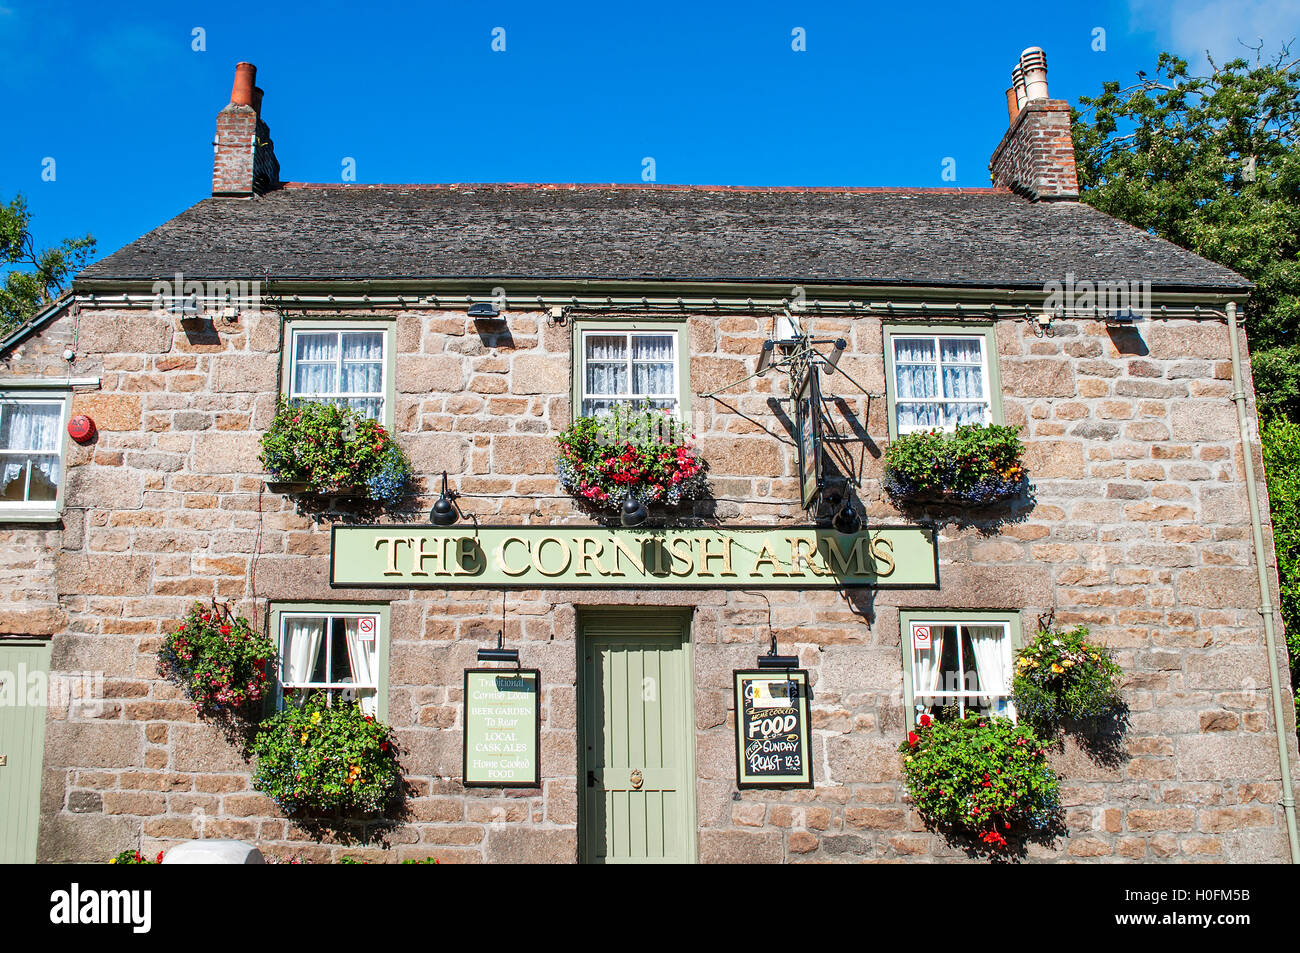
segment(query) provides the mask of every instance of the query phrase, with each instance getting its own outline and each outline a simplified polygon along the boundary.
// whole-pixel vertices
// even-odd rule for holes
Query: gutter
[[[1255,479],[1253,455],[1249,434],[1249,420],[1242,371],[1236,302],[1229,302],[1226,308],[1231,350],[1233,391],[1230,398],[1236,403],[1245,474],[1247,497],[1261,600],[1259,611],[1263,618],[1269,666],[1272,702],[1282,786],[1281,802],[1285,813],[1292,864],[1300,864],[1300,841],[1297,837],[1296,811],[1288,748],[1289,739],[1285,724],[1277,652],[1277,642],[1274,624],[1274,609],[1271,605],[1271,593],[1266,562],[1266,550]]]

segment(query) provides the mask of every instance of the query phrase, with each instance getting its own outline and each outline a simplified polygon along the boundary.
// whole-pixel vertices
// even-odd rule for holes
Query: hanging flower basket
[[[690,447],[684,425],[670,412],[617,405],[609,414],[578,418],[556,438],[561,452],[556,464],[561,484],[570,493],[594,507],[618,511],[626,499],[632,498],[644,504],[676,507],[707,494],[707,466]]]
[[[1088,639],[1088,629],[1080,625],[1070,632],[1054,631],[1049,624],[1042,627],[1034,640],[1017,652],[1013,685],[1014,700],[1019,718],[1033,724],[1043,733],[1052,734],[1068,723],[1094,721],[1116,712],[1122,705],[1119,684],[1124,672],[1114,661],[1112,649]]]
[[[904,504],[940,504],[979,506],[994,504],[1020,495],[1027,485],[1027,476],[1022,463],[1025,447],[1019,439],[1017,427],[996,425],[960,425],[951,435],[934,431],[906,434],[893,441],[886,451],[883,487],[896,502]]]
[[[277,654],[274,644],[264,635],[256,633],[247,618],[232,615],[228,606],[214,602],[210,605],[195,602],[186,616],[164,639],[157,661],[158,674],[176,683],[183,689],[200,715],[210,717],[238,714],[265,697],[267,690],[266,662]]]
[[[903,772],[911,799],[926,822],[950,832],[974,837],[984,850],[996,855],[1010,849],[1015,839],[1050,829],[1059,818],[1059,782],[1047,762],[1043,743],[1030,727],[1006,718],[969,714],[963,719],[942,720],[925,714],[898,749],[903,756]]]
[[[362,499],[391,508],[411,493],[413,470],[404,452],[382,425],[343,405],[329,402],[287,401],[280,399],[271,426],[262,437],[260,461],[272,478],[267,486],[284,493]]]
[[[380,815],[402,798],[403,776],[390,726],[363,712],[356,702],[341,702],[329,707],[320,693],[312,693],[301,706],[291,705],[263,723],[252,745],[257,761],[253,787],[271,797],[286,814],[294,816],[338,815],[356,817]]]

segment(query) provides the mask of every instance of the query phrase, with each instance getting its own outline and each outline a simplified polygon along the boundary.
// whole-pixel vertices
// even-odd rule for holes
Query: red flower
[[[228,625],[222,625],[219,630],[221,634],[227,636],[231,634],[231,627]]]
[[[922,727],[929,727],[932,721],[931,716],[927,714],[922,714],[919,719],[919,722]]]
[[[908,742],[910,746],[915,747],[920,739],[918,735],[914,732],[909,731],[908,736]]]

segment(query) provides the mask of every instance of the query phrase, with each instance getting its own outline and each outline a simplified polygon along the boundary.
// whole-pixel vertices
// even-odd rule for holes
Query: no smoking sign
[[[363,618],[358,621],[358,630],[359,636],[362,641],[373,641],[375,637],[375,619],[371,618]]]
[[[922,650],[927,650],[933,648],[932,635],[930,626],[917,625],[912,628],[914,648]]]

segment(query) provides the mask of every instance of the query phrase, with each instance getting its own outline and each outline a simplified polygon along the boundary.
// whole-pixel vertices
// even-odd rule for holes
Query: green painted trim
[[[903,666],[903,702],[908,724],[914,725],[914,707],[911,632],[911,623],[922,621],[981,623],[992,622],[1009,622],[1012,654],[1024,644],[1022,610],[946,610],[900,609],[900,648]]]
[[[583,662],[586,640],[592,636],[639,635],[681,637],[684,652],[683,667],[686,682],[683,686],[684,716],[683,760],[687,782],[684,789],[690,795],[685,797],[683,822],[691,864],[698,860],[698,826],[695,709],[695,663],[694,642],[691,636],[693,609],[689,607],[655,607],[651,610],[638,606],[577,607],[576,671],[578,744],[578,802],[580,812],[584,800],[583,787],[588,769],[583,738],[589,701],[584,690],[586,672]],[[589,862],[584,817],[578,819],[579,863]],[[600,631],[589,632],[594,627]]]
[[[582,386],[583,378],[582,367],[584,356],[581,340],[583,332],[611,331],[615,332],[656,331],[673,330],[677,336],[677,380],[680,419],[688,424],[691,419],[690,352],[689,323],[685,318],[630,317],[623,319],[607,317],[592,317],[574,316],[571,322],[571,416],[575,419],[581,415],[583,400]]]
[[[388,713],[389,669],[391,636],[390,603],[347,602],[341,603],[274,601],[268,605],[270,636],[278,647],[280,643],[281,613],[367,613],[380,615],[380,629],[376,654],[378,669],[378,718],[386,722]],[[278,685],[274,705],[279,706]]]
[[[44,779],[46,726],[49,708],[48,680],[45,706],[26,705],[26,686],[17,679],[25,665],[28,678],[39,671],[42,679],[48,676],[52,654],[52,641],[47,637],[0,638],[0,668],[12,673],[12,690],[22,696],[22,703],[0,706],[0,754],[6,755],[7,763],[0,770],[0,853],[0,864],[36,863],[41,823],[41,798]]]
[[[382,423],[391,433],[394,425],[396,384],[396,322],[394,318],[381,316],[369,317],[346,316],[332,319],[286,319],[282,326],[280,378],[280,395],[287,399],[292,372],[293,332],[299,330],[329,330],[336,331],[359,330],[370,330],[378,324],[385,333],[384,388],[384,410]]]
[[[51,505],[26,507],[12,506],[0,506],[0,524],[41,523],[53,523],[61,520],[65,505],[65,488],[68,481],[67,444],[70,439],[67,430],[74,393],[67,387],[48,386],[44,389],[35,388],[9,389],[0,386],[0,400],[63,401],[63,407],[59,430],[60,438],[59,451],[60,479],[56,489],[56,498]]]
[[[898,438],[895,408],[896,393],[893,343],[891,338],[897,334],[906,335],[927,334],[982,335],[985,339],[985,349],[988,359],[988,381],[991,423],[999,424],[1003,423],[1002,388],[999,366],[995,324],[986,320],[977,322],[961,323],[893,322],[882,324],[882,340],[885,362],[885,384],[889,438],[892,442]]]

